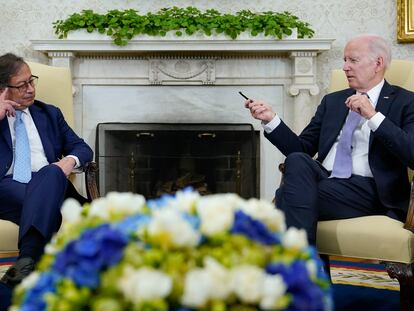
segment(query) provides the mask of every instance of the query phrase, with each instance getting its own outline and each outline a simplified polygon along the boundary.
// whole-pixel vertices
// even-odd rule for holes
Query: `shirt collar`
[[[374,106],[375,107],[378,101],[379,96],[385,82],[385,81],[383,78],[380,83],[379,83],[371,89],[365,93],[369,94],[368,95],[371,101]]]

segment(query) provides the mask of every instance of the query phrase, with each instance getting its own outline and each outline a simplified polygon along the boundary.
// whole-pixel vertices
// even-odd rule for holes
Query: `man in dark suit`
[[[81,167],[87,162],[92,161],[92,150],[67,124],[61,112],[57,107],[35,100],[35,87],[38,77],[33,76],[28,65],[18,56],[8,53],[0,57],[0,214],[0,219],[9,220],[19,225],[19,239],[18,243],[20,254],[14,266],[9,269],[0,281],[12,288],[33,270],[35,262],[40,258],[45,245],[59,228],[61,221],[60,207],[69,190],[74,186],[68,181],[67,177],[73,169]],[[20,152],[23,140],[21,136],[21,123],[17,129],[19,122],[23,123],[26,138],[24,139],[27,152]],[[26,159],[28,154],[28,173],[19,164],[22,157]]]
[[[285,166],[284,183],[276,192],[276,206],[285,212],[287,225],[305,229],[310,243],[315,245],[317,221],[349,218],[377,214],[384,214],[396,219],[404,220],[407,212],[410,188],[407,173],[407,167],[414,168],[414,93],[396,86],[389,85],[384,79],[384,73],[391,60],[390,50],[383,38],[375,35],[361,35],[350,40],[345,47],[343,68],[349,84],[349,89],[329,94],[324,97],[315,114],[300,135],[296,135],[273,111],[269,105],[261,101],[247,100],[245,105],[250,111],[253,117],[262,121],[265,131],[265,135],[286,157]],[[356,119],[354,127],[349,126]],[[312,158],[317,154],[316,160]]]

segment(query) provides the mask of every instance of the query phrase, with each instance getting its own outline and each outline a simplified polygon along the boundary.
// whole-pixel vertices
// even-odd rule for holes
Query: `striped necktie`
[[[13,179],[19,182],[24,183],[28,183],[31,178],[31,157],[30,146],[25,126],[22,119],[22,111],[16,109],[16,117],[14,125],[15,129],[15,153],[13,173]]]

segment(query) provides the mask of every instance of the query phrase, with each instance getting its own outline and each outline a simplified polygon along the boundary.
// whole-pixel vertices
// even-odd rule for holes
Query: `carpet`
[[[13,265],[16,260],[16,254],[14,253],[3,253],[5,254],[0,254],[0,279],[3,275],[11,265]]]
[[[369,310],[384,311],[399,310],[399,286],[398,281],[390,278],[385,270],[384,265],[373,262],[362,262],[347,258],[339,258],[335,257],[330,259],[333,298],[334,298],[335,311],[365,311]],[[13,264],[16,259],[11,253],[8,257],[7,254],[0,258],[0,278],[8,268]],[[0,299],[9,299],[6,291],[3,298],[0,290]],[[0,303],[0,311],[3,310]]]
[[[346,258],[330,258],[333,297],[334,299],[335,311],[365,311],[369,310],[384,311],[399,310],[399,285],[398,281],[389,277],[384,265],[377,262],[362,262],[354,259]]]
[[[331,276],[333,284],[353,285],[395,291],[399,291],[400,288],[397,279],[391,279],[385,269],[383,264],[372,262],[360,262],[349,259],[344,259],[340,260],[330,260]]]

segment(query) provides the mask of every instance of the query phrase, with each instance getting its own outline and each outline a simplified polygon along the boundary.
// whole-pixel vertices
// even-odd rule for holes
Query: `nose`
[[[343,65],[343,69],[342,67],[343,71],[348,71],[349,69],[349,65],[347,61],[345,61]]]
[[[30,83],[27,83],[27,87],[26,92],[34,92],[35,90],[35,86]]]

